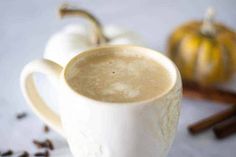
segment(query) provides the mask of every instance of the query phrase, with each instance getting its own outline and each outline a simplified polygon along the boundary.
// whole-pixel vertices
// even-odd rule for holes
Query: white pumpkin
[[[61,17],[68,16],[79,16],[88,19],[90,22],[92,27],[90,28],[83,25],[74,24],[67,26],[63,29],[57,33],[52,36],[47,43],[44,55],[45,58],[52,60],[56,62],[62,66],[65,66],[68,61],[74,56],[80,52],[84,50],[103,45],[110,44],[108,45],[119,44],[127,44],[144,45],[139,35],[133,32],[113,26],[107,26],[103,27],[95,17],[87,11],[80,9],[71,8],[71,7],[67,5],[63,5],[59,11]]]

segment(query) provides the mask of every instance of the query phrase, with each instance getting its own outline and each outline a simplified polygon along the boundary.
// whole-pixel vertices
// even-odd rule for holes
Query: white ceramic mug
[[[51,127],[64,136],[67,140],[71,149],[72,153],[75,157],[165,157],[173,141],[176,130],[179,117],[180,107],[180,102],[182,94],[182,88],[180,75],[175,65],[166,57],[160,53],[150,49],[135,46],[123,45],[119,46],[109,46],[92,49],[83,52],[76,56],[63,68],[57,64],[49,60],[43,59],[33,61],[24,67],[21,77],[21,86],[24,96],[36,114]],[[138,102],[126,103],[111,103],[95,100],[81,95],[73,90],[68,84],[66,79],[67,69],[71,67],[83,53],[95,54],[104,50],[133,52],[142,53],[151,57],[166,68],[170,75],[172,81],[166,92],[151,99]],[[42,73],[53,78],[58,85],[60,93],[59,100],[60,115],[55,114],[45,103],[38,94],[32,77],[34,73]]]

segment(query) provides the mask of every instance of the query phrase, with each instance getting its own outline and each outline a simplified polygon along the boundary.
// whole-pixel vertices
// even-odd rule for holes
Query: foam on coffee
[[[152,59],[148,58],[149,57],[140,56],[136,53],[130,53],[104,52],[99,54],[79,57],[77,61],[70,70],[67,80],[69,84],[74,90],[83,95],[97,100],[109,102],[133,102],[145,100],[154,97],[163,93],[170,87],[171,81],[168,70],[163,67],[163,66]]]

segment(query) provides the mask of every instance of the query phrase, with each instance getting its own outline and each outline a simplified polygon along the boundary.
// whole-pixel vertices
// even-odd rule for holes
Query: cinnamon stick
[[[204,131],[205,130],[206,130],[223,121],[232,117],[236,115],[236,107],[230,107],[230,108],[223,111],[215,114],[194,124],[190,125],[188,128],[189,132],[194,135]]]
[[[225,138],[236,133],[236,117],[232,118],[223,123],[218,125],[213,128],[214,133],[216,137],[216,138],[221,139]]]
[[[228,91],[221,89],[220,89],[216,87],[205,87],[201,86],[196,83],[191,82],[183,81],[183,92],[184,96],[190,97],[196,99],[204,99],[209,100],[226,104],[236,104],[236,92]]]

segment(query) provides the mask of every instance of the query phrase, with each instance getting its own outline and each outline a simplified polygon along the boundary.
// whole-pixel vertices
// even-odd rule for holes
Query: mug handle
[[[22,91],[25,98],[27,102],[31,107],[32,109],[44,122],[63,136],[65,136],[64,135],[60,118],[44,101],[38,93],[33,78],[33,74],[36,73],[41,73],[48,76],[53,78],[53,81],[59,82],[59,77],[61,72],[63,68],[58,64],[52,61],[45,59],[41,59],[30,62],[26,65],[23,70],[21,74],[21,78],[20,82]]]

